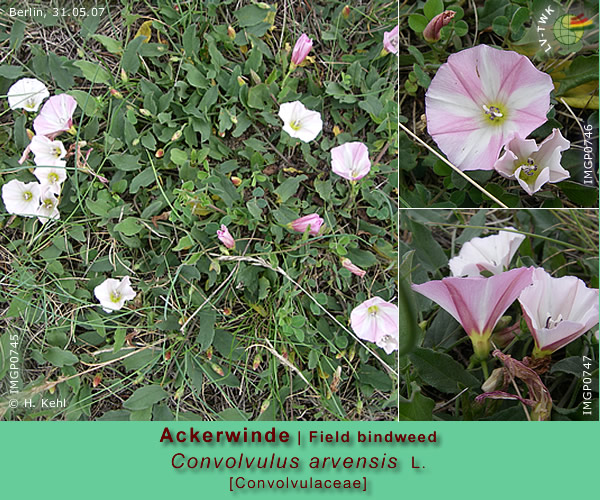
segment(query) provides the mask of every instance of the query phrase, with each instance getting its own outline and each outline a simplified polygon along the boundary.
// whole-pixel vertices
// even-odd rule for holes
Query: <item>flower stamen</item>
[[[368,311],[369,315],[374,316],[376,316],[379,310],[378,306],[377,305],[373,305],[368,307]]]
[[[530,176],[534,174],[538,169],[538,167],[535,163],[535,162],[532,158],[528,158],[526,163],[521,164],[520,167],[525,175]]]
[[[546,321],[545,328],[547,329],[551,329],[555,328],[558,324],[562,322],[563,320],[562,314],[559,314],[558,318],[556,320],[552,319],[552,315],[549,315]]]
[[[496,120],[497,118],[501,118],[505,115],[503,115],[498,107],[494,106],[487,107],[486,105],[482,105],[482,109],[483,108],[486,115],[488,115],[489,120],[492,121]]]

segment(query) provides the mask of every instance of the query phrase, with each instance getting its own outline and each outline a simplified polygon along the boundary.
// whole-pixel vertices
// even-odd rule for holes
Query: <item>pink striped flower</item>
[[[399,311],[397,306],[382,299],[377,296],[363,302],[352,311],[350,320],[352,329],[359,338],[372,342],[383,349],[388,354],[398,349],[399,343],[399,326],[398,321],[399,315]]]
[[[313,42],[306,34],[302,34],[297,41],[292,52],[291,61],[294,66],[300,65],[305,59],[312,48]]]
[[[297,232],[304,233],[308,228],[310,236],[317,236],[324,221],[318,214],[314,213],[315,214],[310,214],[297,219],[291,222],[288,226],[292,230]]]
[[[368,149],[366,145],[360,142],[349,142],[331,149],[332,166],[332,171],[338,175],[351,181],[355,181],[364,177],[369,173],[371,166]]]
[[[366,275],[366,271],[353,264],[351,260],[347,258],[343,258],[345,259],[342,259],[341,263],[344,268],[348,270],[352,273],[362,278]]]
[[[76,100],[72,97],[66,94],[60,94],[49,98],[42,108],[39,114],[34,120],[33,125],[36,135],[44,135],[53,138],[63,132],[71,130],[72,124],[72,116],[77,106]]]
[[[428,131],[447,158],[462,170],[492,170],[503,146],[515,135],[525,137],[545,122],[550,105],[550,93],[554,88],[550,76],[536,69],[528,58],[515,52],[495,49],[485,45],[479,45],[451,55],[432,80],[425,99]]]
[[[436,302],[459,322],[471,339],[475,353],[479,359],[486,359],[490,349],[489,339],[495,326],[509,306],[517,299],[524,288],[531,284],[534,267],[526,268],[522,267],[489,277],[449,277],[436,281],[431,281],[418,285],[412,285],[413,290]]]
[[[392,30],[388,32],[384,32],[383,41],[384,49],[391,53],[396,54],[398,53],[399,39],[399,27],[395,26]]]
[[[534,356],[540,357],[554,352],[584,334],[599,322],[599,294],[598,289],[588,289],[583,281],[573,276],[566,276],[559,278],[553,278],[543,268],[536,268],[533,274],[533,281],[531,285],[523,290],[519,298],[525,319],[535,341]]]
[[[430,42],[434,42],[439,40],[441,36],[440,32],[443,27],[449,24],[456,13],[450,9],[439,14],[430,20],[423,32],[423,36],[426,41]]]
[[[229,249],[233,249],[235,246],[235,240],[230,233],[225,225],[221,225],[219,230],[217,230],[217,236],[220,241]]]

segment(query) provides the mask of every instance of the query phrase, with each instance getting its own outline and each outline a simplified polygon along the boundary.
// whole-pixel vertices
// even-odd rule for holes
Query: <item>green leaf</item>
[[[133,411],[139,411],[150,407],[154,404],[168,397],[168,393],[163,388],[158,385],[154,384],[137,389],[123,405],[123,407]]]
[[[140,232],[143,228],[143,227],[138,220],[132,217],[127,217],[116,225],[115,225],[114,229],[122,233],[127,236],[132,236]]]
[[[408,23],[410,28],[417,33],[422,33],[425,29],[428,23],[428,19],[424,16],[419,14],[411,14],[408,19]]]
[[[217,414],[219,419],[225,421],[246,421],[250,418],[251,414],[242,411],[235,408],[230,408],[223,410]]]
[[[217,101],[219,93],[218,91],[218,87],[219,86],[215,85],[210,87],[210,89],[205,93],[200,102],[198,106],[204,113],[207,113]]]
[[[598,191],[596,187],[588,186],[571,181],[564,181],[559,183],[555,184],[567,197],[571,201],[583,207],[590,207],[595,205],[598,200]]]
[[[417,348],[409,354],[409,358],[421,378],[428,384],[443,392],[455,394],[462,389],[461,385],[468,387],[475,387],[480,384],[479,380],[465,370],[463,366],[448,355],[443,353],[424,348]]]
[[[121,59],[121,63],[122,67],[126,72],[131,74],[135,74],[139,68],[140,64],[139,56],[138,55],[138,51],[145,39],[145,37],[135,37],[127,46],[125,50]]]
[[[593,360],[585,362],[591,365],[587,368],[583,366],[584,363],[581,356],[572,356],[563,359],[554,364],[551,369],[550,373],[562,372],[574,375],[578,378],[582,376],[584,370],[590,374],[598,369],[598,362]]]
[[[188,156],[187,152],[177,148],[175,148],[170,150],[170,155],[171,161],[177,165],[182,165],[188,160]]]
[[[509,25],[509,21],[507,17],[503,16],[499,16],[494,19],[492,25],[493,31],[500,36],[503,37],[508,33]]]
[[[565,78],[561,80],[557,95],[563,95],[571,89],[588,82],[598,80],[599,63],[597,55],[583,56],[581,55],[576,57],[565,72]]]
[[[129,189],[130,193],[134,194],[142,187],[146,187],[153,183],[155,179],[154,171],[153,171],[152,167],[147,167],[147,168],[134,177],[134,178],[131,182]]]
[[[8,65],[0,65],[0,77],[10,79],[14,79],[18,78],[24,74],[23,70],[20,66]]]
[[[196,341],[201,346],[201,350],[204,351],[212,344],[214,337],[214,327],[216,320],[216,314],[213,308],[205,311],[204,310],[199,313],[199,329]]]
[[[424,13],[428,20],[433,19],[437,15],[442,13],[444,9],[444,5],[443,0],[427,0],[423,8]]]
[[[186,250],[192,248],[195,243],[195,242],[191,236],[187,235],[180,239],[177,245],[171,250],[175,251],[179,251]]]
[[[435,405],[433,400],[422,395],[419,387],[413,384],[413,390],[410,401],[400,397],[398,404],[398,415],[400,421],[432,421],[432,412]]]
[[[138,170],[142,167],[139,162],[140,158],[140,155],[119,154],[108,155],[107,160],[111,162],[115,168],[119,170],[126,171],[131,171]]]
[[[83,74],[84,78],[92,83],[97,84],[102,84],[109,85],[111,81],[112,77],[110,73],[98,64],[83,60],[79,60],[72,63],[79,68],[80,68]]]
[[[303,174],[299,176],[286,179],[274,192],[278,196],[277,201],[280,203],[285,203],[291,196],[295,195],[298,190],[300,183],[309,178]]]
[[[113,352],[118,352],[123,346],[125,341],[126,335],[126,328],[125,328],[120,327],[115,330],[114,339],[114,343]]]
[[[123,50],[122,46],[120,42],[109,37],[103,35],[95,34],[90,37],[100,42],[110,53],[115,54],[120,54]]]
[[[409,219],[408,224],[409,228],[412,233],[414,245],[417,251],[417,256],[427,271],[433,272],[437,271],[441,268],[446,266],[448,262],[448,258],[439,244],[433,237],[428,228]]]
[[[68,351],[63,350],[57,347],[52,347],[43,354],[43,358],[55,366],[60,367],[67,366],[71,366],[75,364],[79,361],[75,355]]]
[[[361,382],[361,383],[369,385],[376,389],[386,392],[393,390],[393,384],[389,376],[384,372],[370,365],[365,364],[357,371],[358,378]]]

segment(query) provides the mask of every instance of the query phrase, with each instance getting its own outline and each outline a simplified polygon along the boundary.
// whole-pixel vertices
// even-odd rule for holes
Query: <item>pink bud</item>
[[[295,220],[290,223],[289,226],[291,229],[297,232],[304,233],[309,227],[309,234],[313,236],[318,235],[320,229],[324,221],[318,214],[310,214]]]
[[[347,5],[343,8],[342,12],[342,16],[346,19],[348,19],[350,15],[350,9],[349,5]]]
[[[293,50],[291,60],[293,64],[297,66],[302,63],[312,48],[313,42],[306,34],[302,34],[296,43]]]
[[[221,226],[220,230],[217,230],[217,236],[220,241],[228,248],[231,249],[235,247],[235,241],[231,234],[229,233],[228,229],[225,225],[221,225]]]
[[[351,260],[347,258],[343,258],[341,263],[343,267],[350,271],[352,273],[360,277],[363,277],[366,273],[366,271],[361,269],[357,266],[353,264]]]
[[[440,40],[440,32],[441,28],[449,24],[456,12],[448,10],[439,14],[432,19],[427,25],[423,32],[423,36],[426,41],[430,42],[434,42]]]

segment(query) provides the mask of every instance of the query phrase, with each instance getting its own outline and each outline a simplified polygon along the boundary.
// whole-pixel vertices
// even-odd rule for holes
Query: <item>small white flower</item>
[[[499,274],[508,269],[511,261],[514,255],[525,238],[525,236],[517,233],[506,231],[501,231],[497,234],[482,238],[477,237],[472,239],[463,245],[458,255],[448,261],[452,276],[464,276],[471,277],[480,276],[481,271],[487,271],[495,275]],[[505,228],[515,230],[512,227]]]
[[[95,287],[94,294],[99,301],[104,311],[108,313],[122,308],[125,301],[131,300],[137,296],[130,283],[130,278],[126,276],[120,281],[116,279],[109,278],[99,285]]]
[[[25,183],[14,179],[2,186],[2,198],[5,206],[8,213],[24,216],[28,216],[32,217],[37,215],[40,201],[41,187],[37,182]]]
[[[38,219],[43,225],[50,220],[59,219],[60,217],[58,206],[59,202],[51,186],[41,186],[40,205],[38,209]]]
[[[317,137],[321,131],[323,123],[319,112],[309,110],[299,101],[295,101],[282,104],[278,114],[284,123],[283,130],[288,133],[291,137],[297,138],[304,142],[309,142]]]
[[[22,108],[26,111],[31,112],[36,112],[44,99],[50,95],[48,90],[42,82],[36,79],[28,78],[23,78],[11,86],[8,91],[7,95],[10,108],[14,110]]]
[[[65,166],[66,162],[61,160],[61,164],[54,167],[39,167],[34,170],[33,174],[39,181],[42,186],[48,186],[52,192],[58,195],[61,191],[61,185],[67,178]]]
[[[32,139],[30,145],[30,150],[35,154],[34,161],[36,165],[47,166],[64,166],[65,162],[61,159],[66,156],[66,151],[61,141],[55,140],[50,140],[48,137],[40,135],[35,135]]]

